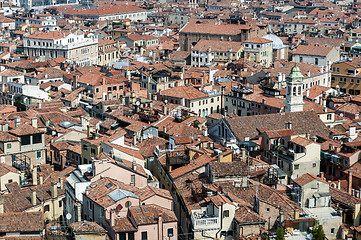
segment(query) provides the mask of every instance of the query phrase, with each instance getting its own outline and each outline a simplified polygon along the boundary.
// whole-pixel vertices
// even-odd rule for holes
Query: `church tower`
[[[287,75],[287,80],[286,78],[287,85],[287,89],[285,105],[285,112],[298,112],[303,111],[303,104],[304,106],[303,97],[303,76],[300,71],[299,67],[295,65],[291,70],[290,74]]]

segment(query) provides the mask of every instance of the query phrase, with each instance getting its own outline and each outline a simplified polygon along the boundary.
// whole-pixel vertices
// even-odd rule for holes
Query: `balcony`
[[[289,150],[283,146],[277,145],[272,145],[271,152],[277,156],[288,160],[291,161],[295,160],[294,159],[294,152],[293,152]]]
[[[192,210],[192,217],[193,229],[196,230],[214,229],[218,229],[220,228],[219,217],[217,216],[212,216],[202,215],[198,212],[193,212]]]

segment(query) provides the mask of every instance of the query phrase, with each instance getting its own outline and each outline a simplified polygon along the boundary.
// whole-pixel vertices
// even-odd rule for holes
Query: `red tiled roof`
[[[64,38],[68,35],[69,35],[69,32],[61,31],[50,31],[48,32],[38,32],[31,35],[24,37],[26,38],[35,39],[39,39],[54,40]]]
[[[177,86],[179,87],[176,87],[165,90],[159,92],[159,95],[164,96],[166,96],[178,98],[183,98],[187,100],[191,100],[207,97],[208,95],[204,93],[193,87],[181,86]]]
[[[43,215],[41,211],[36,211],[38,212],[21,212],[1,213],[0,216],[0,232],[3,233],[8,233],[23,232],[27,233],[32,232],[42,232],[45,226],[44,225]]]

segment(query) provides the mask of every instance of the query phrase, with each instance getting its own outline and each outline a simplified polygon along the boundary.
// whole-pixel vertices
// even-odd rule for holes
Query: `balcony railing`
[[[193,212],[191,219],[192,217],[193,228],[196,229],[216,229],[220,227],[219,222],[219,217],[215,216],[206,216],[198,217],[194,215],[194,213]]]
[[[196,227],[201,226],[205,226],[214,225],[218,224],[219,220],[217,217],[213,217],[215,218],[207,218],[195,219],[194,226]]]

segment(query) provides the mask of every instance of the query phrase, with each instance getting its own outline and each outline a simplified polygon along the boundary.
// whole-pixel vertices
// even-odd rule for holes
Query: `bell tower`
[[[287,89],[285,105],[285,112],[298,112],[303,111],[303,104],[304,106],[303,97],[303,76],[300,71],[299,67],[296,66],[292,67],[291,72],[286,76]]]

